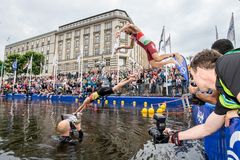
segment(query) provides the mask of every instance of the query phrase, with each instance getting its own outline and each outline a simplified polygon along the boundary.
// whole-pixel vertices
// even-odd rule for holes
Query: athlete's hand
[[[238,112],[238,110],[231,110],[229,111],[228,111],[225,117],[225,127],[229,127],[230,123],[230,119],[237,117],[239,117]]]

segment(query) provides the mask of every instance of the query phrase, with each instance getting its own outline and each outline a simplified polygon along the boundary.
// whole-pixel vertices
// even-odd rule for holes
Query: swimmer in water
[[[82,141],[83,137],[83,133],[81,129],[81,125],[80,120],[77,119],[75,115],[68,114],[65,114],[61,115],[62,120],[58,123],[56,131],[60,134],[59,137],[59,142],[62,144],[76,144]]]

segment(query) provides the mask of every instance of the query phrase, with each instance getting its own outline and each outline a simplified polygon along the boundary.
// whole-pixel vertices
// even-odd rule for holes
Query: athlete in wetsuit
[[[62,116],[61,114],[62,121],[59,122],[57,126],[57,131],[60,135],[58,141],[62,144],[76,144],[82,141],[83,135],[83,133],[81,129],[81,125],[79,120],[77,119],[75,115],[67,114],[63,114]]]
[[[97,91],[93,92],[90,96],[86,98],[81,106],[76,110],[74,114],[76,114],[78,112],[82,112],[87,106],[89,104],[93,101],[101,97],[112,94],[114,93],[125,85],[135,80],[136,79],[135,76],[137,75],[130,75],[129,78],[125,79],[124,79],[115,86],[113,87],[103,87],[101,88]]]
[[[118,50],[123,48],[126,49],[132,49],[134,45],[134,41],[135,42],[139,45],[146,51],[148,59],[149,62],[152,67],[161,67],[167,64],[173,63],[171,64],[176,64],[176,62],[174,59],[170,59],[166,61],[163,61],[164,59],[173,57],[177,56],[176,57],[179,62],[182,58],[181,57],[178,53],[170,54],[159,54],[153,41],[152,41],[144,35],[142,31],[136,26],[132,24],[127,24],[121,28],[117,33],[116,31],[116,38],[119,38],[121,32],[125,32],[127,34],[131,36],[131,41],[129,46],[120,46],[116,49]]]

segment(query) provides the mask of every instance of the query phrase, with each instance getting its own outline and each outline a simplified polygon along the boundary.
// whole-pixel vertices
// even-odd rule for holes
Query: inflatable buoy
[[[122,99],[121,104],[123,107],[124,105],[124,101]]]
[[[97,102],[99,104],[102,102],[98,99]]]
[[[148,109],[148,113],[150,114],[154,114],[154,109],[151,105],[151,108]]]
[[[113,105],[116,105],[116,100],[113,100]]]
[[[105,100],[105,104],[108,104],[108,100]]]
[[[163,113],[165,111],[162,109],[162,105],[159,105],[159,107],[156,112],[159,113]]]
[[[147,117],[147,113],[142,113],[143,118],[144,117]]]
[[[147,107],[147,102],[144,102],[144,107]]]
[[[150,118],[153,118],[154,117],[154,113],[150,113],[148,114]]]
[[[133,101],[133,107],[136,107],[136,101]]]
[[[147,115],[147,108],[145,106],[141,111],[142,113],[146,113]]]
[[[75,103],[78,103],[78,98],[76,98],[75,101]]]

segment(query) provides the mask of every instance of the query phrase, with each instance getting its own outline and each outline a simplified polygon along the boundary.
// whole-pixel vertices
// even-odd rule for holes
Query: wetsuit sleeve
[[[219,77],[230,91],[231,91],[236,98],[239,93],[240,93],[240,57],[240,53],[233,53],[235,54],[230,54],[222,56],[217,62],[217,64],[216,69]]]
[[[225,108],[224,106],[222,106],[219,100],[217,100],[216,106],[214,112],[214,113],[218,115],[223,115],[225,114],[230,110],[232,109]]]
[[[99,95],[103,97],[104,96],[109,95],[114,93],[111,87],[103,87],[101,88],[97,91]]]

